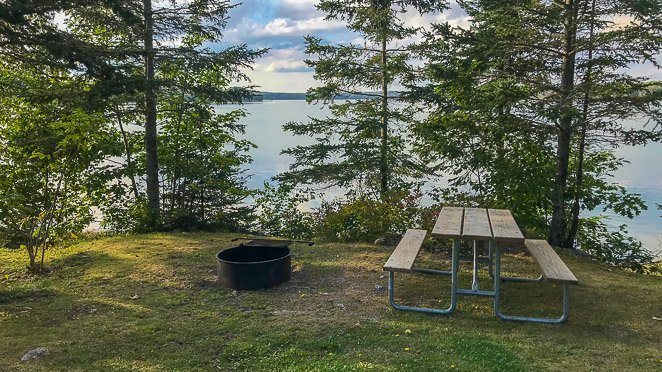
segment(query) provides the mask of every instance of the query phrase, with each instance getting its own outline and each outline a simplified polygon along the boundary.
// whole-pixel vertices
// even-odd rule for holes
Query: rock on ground
[[[387,241],[385,237],[384,239],[383,237],[375,240],[374,245],[376,245],[381,246],[386,245]]]
[[[21,361],[27,361],[35,359],[38,359],[48,354],[48,349],[45,347],[38,347],[38,348],[28,351],[21,359]]]

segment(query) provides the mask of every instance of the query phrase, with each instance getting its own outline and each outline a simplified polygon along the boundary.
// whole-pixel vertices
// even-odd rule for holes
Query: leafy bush
[[[139,196],[138,199],[133,199],[130,195],[128,190],[129,186],[121,180],[109,186],[105,197],[99,197],[97,201],[103,215],[100,226],[103,230],[115,233],[126,233],[135,232],[139,233],[151,231],[147,228],[149,220],[147,205],[147,199],[143,196]]]
[[[398,240],[408,228],[421,226],[425,219],[430,226],[434,223],[433,208],[421,208],[420,202],[422,195],[420,191],[410,194],[404,191],[390,191],[383,200],[363,194],[355,194],[343,199],[339,198],[331,201],[323,201],[319,207],[309,211],[303,210],[302,204],[314,198],[311,194],[282,185],[278,188],[265,182],[263,190],[259,191],[256,201],[258,219],[256,229],[260,234],[280,236],[297,239],[314,239],[319,241],[340,242],[372,242],[379,238],[383,238],[392,243]]]
[[[36,105],[10,95],[0,97],[4,108],[0,114],[0,235],[6,244],[26,250],[29,262],[28,267],[32,273],[45,272],[45,254],[48,249],[67,240],[79,233],[95,219],[92,211],[95,194],[103,194],[107,180],[104,161],[112,156],[117,142],[107,121],[100,115],[86,112],[78,107],[76,102],[55,100]]]
[[[321,207],[315,211],[316,227],[315,225],[316,238],[325,241],[354,242],[371,242],[379,238],[386,238],[388,242],[393,242],[400,238],[407,229],[421,225],[422,213],[420,202],[422,195],[420,191],[410,194],[404,191],[390,191],[382,200],[374,199],[364,195],[360,195],[346,200],[337,199],[333,201],[322,203]]]
[[[285,186],[273,186],[265,182],[262,190],[258,191],[255,200],[257,216],[257,226],[255,227],[259,233],[266,235],[284,237],[294,239],[308,239],[312,237],[314,221],[311,213],[298,209],[301,204],[312,198],[301,191]]]
[[[246,115],[245,110],[220,111],[211,101],[197,95],[187,96],[177,93],[169,95],[162,94],[162,112],[159,117],[161,128],[159,136],[159,155],[160,175],[163,181],[161,198],[162,202],[162,219],[163,227],[168,230],[214,230],[237,231],[246,230],[252,215],[252,208],[246,205],[245,201],[253,192],[246,187],[247,177],[241,167],[251,161],[248,151],[255,146],[251,142],[237,138],[244,133],[244,126],[237,122]],[[191,79],[184,67],[172,65],[173,70],[182,69],[180,79]]]
[[[602,220],[602,216],[581,219],[578,234],[579,245],[582,249],[605,263],[615,266],[630,269],[637,272],[646,272],[652,270],[655,257],[653,253],[644,248],[641,242],[627,234],[626,225],[620,225],[618,231],[610,231]]]

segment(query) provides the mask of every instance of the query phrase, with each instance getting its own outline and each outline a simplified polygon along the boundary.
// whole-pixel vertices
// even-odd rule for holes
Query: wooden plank
[[[427,231],[414,229],[408,229],[391,255],[384,266],[384,271],[410,271],[426,237]]]
[[[534,240],[526,239],[525,245],[540,267],[545,279],[550,282],[566,284],[578,284],[578,281],[574,275],[567,266],[548,243],[544,240]]]
[[[501,209],[488,209],[491,227],[495,241],[511,243],[524,243],[525,240],[510,211]]]
[[[462,237],[465,238],[487,240],[491,240],[493,237],[488,216],[486,209],[480,208],[465,208],[464,211],[463,226]]]
[[[460,238],[462,235],[462,226],[463,212],[464,208],[460,207],[450,207],[444,206],[440,212],[436,222],[432,231],[432,235],[441,237],[452,238]]]

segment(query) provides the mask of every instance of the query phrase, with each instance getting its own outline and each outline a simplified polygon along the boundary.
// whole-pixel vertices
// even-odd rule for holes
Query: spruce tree
[[[104,50],[110,50],[109,62],[121,72],[121,77],[106,84],[100,94],[117,98],[113,106],[113,117],[131,124],[140,124],[143,128],[143,147],[139,154],[145,165],[144,169],[148,228],[155,229],[162,226],[161,205],[162,177],[159,164],[158,130],[159,118],[166,119],[173,113],[161,111],[175,109],[181,119],[195,114],[192,108],[199,107],[207,110],[209,105],[239,102],[253,95],[251,87],[230,87],[230,83],[248,80],[242,69],[246,68],[267,50],[251,50],[245,45],[233,46],[219,50],[213,49],[208,45],[221,41],[230,10],[236,6],[226,1],[199,0],[182,3],[167,1],[131,0],[105,7],[94,5],[73,9],[68,12],[70,29],[74,29],[77,37],[92,45],[102,45]],[[173,107],[171,103],[174,96],[185,97],[189,100],[188,104]],[[211,114],[209,121],[221,125]],[[131,164],[130,154],[127,150],[127,164]]]
[[[661,45],[659,36],[660,12],[656,2],[631,2],[611,0],[526,1],[510,3],[488,0],[469,0],[459,2],[472,18],[470,29],[461,31],[439,26],[431,36],[427,53],[433,61],[428,67],[429,77],[434,83],[424,92],[437,106],[437,113],[421,128],[420,137],[429,149],[458,160],[455,170],[484,169],[482,188],[503,189],[502,203],[519,194],[519,200],[530,205],[515,204],[502,206],[528,211],[528,217],[550,220],[549,242],[558,246],[572,246],[580,207],[594,210],[600,205],[630,218],[644,208],[641,199],[605,179],[606,174],[623,162],[608,151],[622,144],[642,144],[660,138],[659,83],[645,77],[637,77],[628,69],[631,65],[644,62],[657,66],[655,56]],[[467,138],[463,148],[448,143],[447,128],[456,131],[456,138]],[[632,118],[650,120],[644,128],[629,128],[623,121]],[[445,59],[438,51],[440,45],[452,45],[452,50],[444,51]],[[615,22],[624,19],[629,20],[624,25]],[[589,171],[584,161],[590,159]],[[492,178],[485,184],[485,175]]]
[[[308,90],[308,101],[327,103],[333,115],[320,119],[312,117],[308,123],[287,122],[284,128],[296,135],[314,137],[317,143],[285,149],[284,153],[293,156],[295,160],[289,171],[279,176],[281,180],[299,185],[340,186],[384,198],[391,188],[403,186],[414,175],[418,164],[408,155],[406,130],[417,110],[398,91],[416,81],[415,44],[410,42],[420,29],[407,26],[400,18],[406,11],[415,11],[420,15],[445,9],[445,2],[435,1],[353,0],[349,1],[323,0],[316,7],[327,14],[326,20],[341,20],[347,22],[348,29],[356,33],[363,41],[332,45],[318,37],[306,36],[306,52],[313,57],[305,62],[315,70],[315,78],[324,85]]]

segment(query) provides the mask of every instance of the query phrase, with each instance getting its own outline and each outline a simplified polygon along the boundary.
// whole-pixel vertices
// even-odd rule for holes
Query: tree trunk
[[[181,134],[180,132],[182,124],[183,118],[183,114],[185,109],[183,104],[181,104],[179,107],[178,119],[175,134],[175,152],[174,157],[175,161],[174,168],[172,171],[171,194],[170,203],[170,214],[172,215],[175,209],[176,200],[180,197],[177,194],[178,190],[176,186],[178,185],[181,172],[181,167],[182,163],[179,161],[181,152]],[[182,102],[184,102],[185,98],[185,93],[186,92],[182,91],[181,98]]]
[[[382,95],[381,100],[382,118],[381,135],[380,158],[380,196],[383,200],[388,190],[389,173],[388,160],[388,86],[387,61],[387,46],[386,33],[382,40],[382,49],[381,53],[382,61]]]
[[[573,115],[571,111],[573,103],[572,98],[574,86],[575,64],[575,43],[576,39],[575,8],[574,0],[565,0],[564,11],[564,37],[561,85],[561,95],[560,99],[561,113],[558,124],[557,158],[556,163],[555,188],[553,199],[553,211],[548,241],[552,246],[562,246],[566,235],[565,205],[567,186],[567,181],[571,139],[573,130],[572,125]]]
[[[153,28],[153,23],[152,4],[151,0],[144,0],[144,13],[145,23],[144,42],[145,54],[144,58],[145,62],[145,135],[146,165],[146,187],[148,203],[148,215],[150,228],[154,229],[158,228],[160,217],[160,202],[159,177],[157,131],[157,106],[156,93],[154,83],[155,70],[154,65]]]
[[[132,155],[130,146],[126,132],[124,129],[122,119],[119,110],[116,113],[117,120],[120,131],[123,141],[125,149],[125,153],[127,160],[127,167],[132,170],[134,166],[133,163]],[[135,179],[133,175],[130,176],[131,185],[135,200],[138,200],[139,196],[137,185]]]
[[[32,241],[28,241],[26,245],[26,250],[28,251],[29,259],[29,264],[28,268],[31,273],[38,273],[36,261],[36,247],[34,247],[34,243]]]
[[[588,112],[590,101],[590,88],[593,59],[593,39],[595,11],[595,0],[593,0],[591,4],[590,22],[589,29],[589,44],[587,60],[587,69],[584,81],[585,89],[582,106],[582,114],[578,154],[578,162],[576,172],[576,179],[575,192],[573,204],[571,211],[571,225],[568,232],[568,236],[566,240],[565,246],[574,248],[577,234],[579,221],[580,203],[583,181],[583,169],[586,141],[586,137],[588,122]]]
[[[578,153],[578,162],[576,172],[576,183],[574,192],[575,192],[573,203],[571,210],[571,225],[568,232],[568,236],[564,245],[566,247],[575,248],[574,240],[575,241],[578,229],[580,206],[580,202],[583,179],[583,168],[585,148],[586,128],[586,116],[584,112],[584,118],[582,121],[582,126],[580,134]],[[588,105],[586,99],[585,101],[585,106]]]

